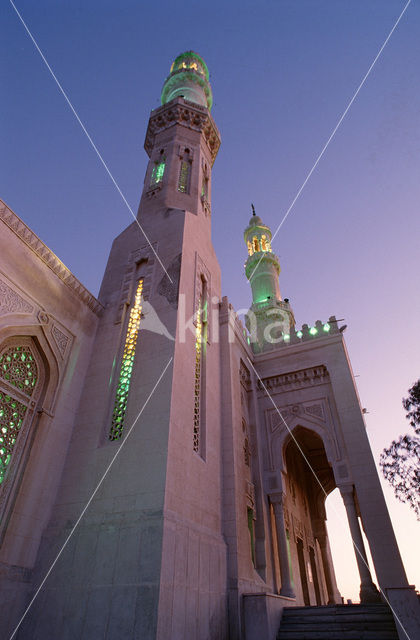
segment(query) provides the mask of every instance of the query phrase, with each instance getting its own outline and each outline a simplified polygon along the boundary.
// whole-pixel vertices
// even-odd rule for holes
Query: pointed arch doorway
[[[307,606],[340,603],[341,599],[336,582],[326,526],[325,498],[336,488],[334,474],[328,459],[322,438],[312,430],[298,425],[293,431],[293,437],[289,436],[283,445],[284,471],[284,507],[286,535],[288,539],[291,571],[294,577],[293,582],[297,603]]]

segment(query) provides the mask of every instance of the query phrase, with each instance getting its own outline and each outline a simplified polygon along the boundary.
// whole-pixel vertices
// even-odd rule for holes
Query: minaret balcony
[[[254,268],[256,272],[260,270],[260,265],[267,266],[265,265],[270,264],[274,267],[278,274],[280,273],[280,266],[279,261],[277,257],[273,252],[269,251],[261,251],[255,252],[249,256],[245,264],[245,269],[246,275],[249,280],[253,275]]]

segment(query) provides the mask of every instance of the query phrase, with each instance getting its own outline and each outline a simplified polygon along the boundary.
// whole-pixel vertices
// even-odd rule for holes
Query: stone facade
[[[245,331],[226,297],[222,299],[220,270],[211,240],[211,171],[221,139],[210,113],[211,94],[206,65],[196,53],[179,55],[164,86],[162,105],[151,113],[145,143],[149,161],[137,219],[114,240],[97,301],[8,207],[1,204],[0,315],[0,359],[22,363],[30,356],[31,374],[0,376],[0,397],[7,411],[12,400],[21,413],[17,438],[9,438],[10,458],[4,458],[4,478],[0,486],[0,588],[4,637],[29,638],[229,639],[275,638],[284,606],[340,603],[325,523],[325,497],[339,486],[358,553],[362,601],[377,601],[381,596],[371,577],[360,531],[360,520],[368,538],[382,594],[389,599],[405,628],[415,638],[417,604],[413,589],[408,586],[371,453],[346,348],[335,318],[297,331],[291,306],[281,297],[278,279],[280,265],[270,246],[271,231],[254,215],[244,234],[248,252],[247,273],[254,293]]]

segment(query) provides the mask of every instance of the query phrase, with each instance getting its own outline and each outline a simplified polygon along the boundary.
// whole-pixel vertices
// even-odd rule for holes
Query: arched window
[[[115,441],[122,437],[131,379],[140,324],[142,308],[143,278],[140,278],[138,282],[134,302],[131,308],[129,318],[124,348],[119,376],[118,380],[109,436],[110,440]]]
[[[253,247],[251,242],[249,241],[247,242],[248,252],[250,256],[253,254]]]
[[[207,312],[207,282],[202,278],[201,287],[201,292],[196,313],[195,357],[194,396],[193,437],[193,450],[204,457],[204,436],[203,429],[205,422],[205,391],[206,357],[208,327]]]
[[[253,242],[254,252],[258,252],[260,251],[260,247],[258,238],[255,236],[254,235],[252,242]]]
[[[209,195],[209,180],[208,169],[206,164],[204,164],[203,169],[202,179],[202,183],[201,196],[203,200],[208,201]]]
[[[159,159],[154,163],[151,176],[150,186],[152,187],[162,182],[165,170],[166,160],[163,149],[161,150]]]
[[[25,338],[17,343],[9,343],[0,350],[0,490],[6,479],[15,454],[21,443],[21,435],[32,411],[31,406],[39,388],[42,373],[39,368],[30,339]]]
[[[266,235],[262,235],[261,238],[261,243],[262,251],[267,251],[267,242]]]
[[[189,149],[185,149],[184,153],[181,160],[179,177],[178,184],[178,191],[185,193],[189,193],[189,184],[190,178],[191,162]]]

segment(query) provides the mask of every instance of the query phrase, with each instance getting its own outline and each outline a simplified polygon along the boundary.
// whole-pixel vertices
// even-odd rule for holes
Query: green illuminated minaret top
[[[278,257],[272,252],[271,244],[272,234],[270,229],[255,212],[254,206],[252,205],[253,214],[244,233],[244,238],[248,251],[248,258],[245,264],[245,274],[251,285],[253,300],[246,322],[251,335],[254,351],[259,352],[275,346],[282,334],[287,335],[295,322],[292,310],[287,299],[283,301],[281,296],[279,283],[280,265]]]
[[[210,110],[212,106],[212,92],[209,80],[209,74],[207,66],[203,59],[196,53],[192,51],[188,51],[179,55],[174,61],[170,70],[170,74],[166,79],[163,86],[161,96],[161,103],[163,105],[177,97],[182,97],[185,99],[208,108]]]

